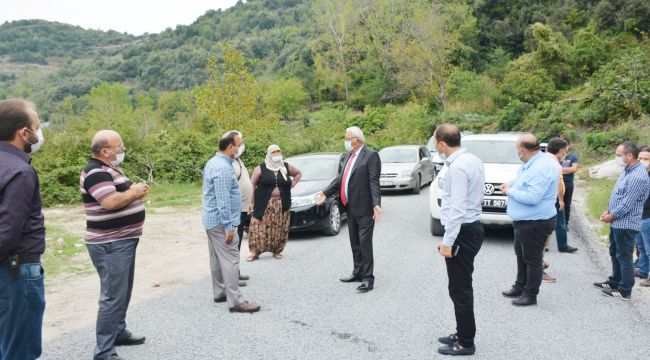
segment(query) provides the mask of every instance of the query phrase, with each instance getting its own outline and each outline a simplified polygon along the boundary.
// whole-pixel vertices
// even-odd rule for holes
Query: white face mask
[[[43,144],[44,142],[44,138],[41,127],[36,131],[35,135],[37,136],[37,142],[32,144],[28,139],[29,144],[30,142],[31,148],[30,153],[33,154],[37,152]],[[34,133],[31,129],[27,129],[31,132]]]
[[[271,158],[273,162],[282,162],[283,159],[281,155],[274,155],[276,156],[272,156]]]
[[[125,152],[123,152],[119,154],[117,154],[111,151],[116,157],[116,160],[112,161],[111,160],[111,165],[114,166],[118,166],[124,161],[125,157]]]
[[[444,154],[444,150],[443,152],[439,151],[439,149],[436,149],[441,160],[444,161],[448,158],[447,157],[445,153]]]
[[[344,142],[344,146],[346,151],[351,151],[353,149],[352,145],[352,141],[350,140],[345,140]]]
[[[244,153],[245,149],[245,145],[243,142],[239,147],[235,154],[235,158],[238,158]]]
[[[616,156],[616,158],[615,160],[617,165],[621,167],[625,167],[626,165],[625,161],[622,156]]]
[[[649,171],[650,171],[650,160],[640,160],[640,162],[642,165],[643,166]]]

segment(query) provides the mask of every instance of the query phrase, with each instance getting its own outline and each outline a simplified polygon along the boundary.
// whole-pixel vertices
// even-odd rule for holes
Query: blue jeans
[[[44,271],[40,263],[28,263],[19,265],[20,274],[18,279],[11,279],[7,263],[0,265],[0,360],[32,360],[38,358],[42,351],[42,323],[45,306],[44,291]]]
[[[624,229],[610,228],[610,248],[609,250],[612,263],[612,274],[609,278],[610,285],[614,288],[618,288],[621,293],[626,294],[630,294],[634,283],[633,257],[634,245],[634,237],[638,232],[634,230]]]
[[[568,245],[567,236],[567,224],[565,218],[565,210],[557,210],[557,218],[555,230],[556,237],[558,250],[562,251],[566,250]]]
[[[649,273],[650,267],[650,218],[642,219],[642,228],[640,232],[635,236],[635,240],[637,247],[639,251],[638,265],[638,269],[639,273],[645,277],[647,277]]]
[[[136,239],[120,240],[102,244],[87,244],[88,252],[100,278],[100,291],[99,306],[96,327],[96,337],[97,343],[94,356],[95,360],[105,359],[116,353],[114,344],[116,340],[130,337],[130,333],[126,328],[125,320],[131,296],[133,285],[136,249],[139,241],[136,237]]]

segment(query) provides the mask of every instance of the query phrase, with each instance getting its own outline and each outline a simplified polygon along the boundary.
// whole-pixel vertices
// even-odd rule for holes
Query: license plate
[[[503,199],[484,199],[482,203],[483,208],[484,207],[495,208],[506,208],[507,204],[507,200]]]
[[[393,182],[392,181],[382,180],[384,181],[380,181],[380,186],[392,186],[393,184]]]

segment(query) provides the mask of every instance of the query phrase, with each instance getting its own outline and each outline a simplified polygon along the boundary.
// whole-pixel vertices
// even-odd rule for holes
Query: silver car
[[[431,159],[431,155],[427,149],[423,146],[415,145],[403,145],[387,147],[379,151],[382,166],[380,178],[380,186],[382,190],[410,190],[414,193],[419,193],[422,186],[431,183],[434,177],[434,165]]]

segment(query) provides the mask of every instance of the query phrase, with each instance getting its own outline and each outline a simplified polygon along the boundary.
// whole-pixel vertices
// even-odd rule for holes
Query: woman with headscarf
[[[283,161],[281,151],[278,145],[270,145],[267,150],[266,160],[255,168],[251,180],[254,190],[253,199],[250,206],[252,218],[249,230],[249,244],[250,254],[246,261],[255,261],[262,252],[272,252],[274,258],[279,259],[283,257],[282,252],[287,241],[290,222],[291,190],[299,181],[302,175],[299,169]]]

